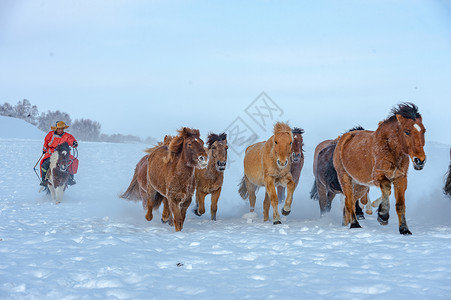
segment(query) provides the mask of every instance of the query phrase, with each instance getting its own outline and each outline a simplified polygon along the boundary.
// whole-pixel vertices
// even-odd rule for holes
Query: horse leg
[[[218,206],[218,202],[221,192],[222,188],[220,187],[219,189],[212,193],[211,198],[211,207],[210,212],[211,216],[211,220],[216,220],[216,215]]]
[[[296,184],[295,183],[290,176],[289,180],[287,183],[287,197],[285,201],[285,204],[282,209],[281,213],[285,216],[289,215],[291,211],[291,207],[293,198],[293,194],[295,189]]]
[[[55,188],[56,202],[56,204],[58,204],[62,202],[64,194],[64,188],[63,186],[59,186]]]
[[[342,174],[340,183],[342,187],[343,193],[345,196],[345,203],[344,224],[345,226],[350,223],[350,228],[361,228],[361,227],[356,217],[355,212],[355,202],[356,200],[354,195],[352,178],[347,174]]]
[[[386,225],[388,224],[389,216],[389,212],[390,206],[389,197],[391,193],[391,183],[389,180],[385,179],[380,182],[380,187],[382,194],[380,203],[378,211],[378,217],[377,219],[381,225]]]
[[[205,212],[205,198],[207,194],[196,189],[196,203],[197,207],[195,208],[194,213],[198,216],[200,216],[204,214]]]
[[[394,181],[394,190],[396,201],[396,209],[398,217],[399,223],[399,230],[400,234],[406,235],[410,235],[412,234],[408,228],[406,221],[405,214],[405,193],[407,186],[407,177],[405,176],[400,178],[399,178]]]
[[[317,178],[316,182],[318,197],[319,204],[320,210],[320,214],[321,218],[323,216],[330,211],[330,205],[328,209],[327,193],[326,186],[318,179]]]
[[[360,199],[357,199],[355,203],[355,208],[356,218],[359,220],[363,220],[365,219],[364,215],[360,201]]]
[[[244,176],[245,183],[247,191],[248,191],[250,207],[250,212],[254,212],[255,208],[256,198],[255,189],[256,189],[255,185],[250,182],[246,176]]]
[[[279,202],[283,202],[283,201],[285,197],[285,188],[282,186],[278,186],[277,189],[277,193]]]
[[[278,200],[275,186],[274,181],[275,181],[273,177],[269,176],[265,176],[265,183],[266,193],[268,194],[269,198],[270,201],[273,208],[273,223],[274,225],[281,224],[279,212],[278,214]],[[290,196],[292,197],[292,191],[288,190],[288,195],[286,201],[286,206],[288,201],[290,201],[290,205],[291,205],[291,201]]]
[[[263,210],[264,220],[265,222],[269,220],[269,216],[270,200],[268,193],[265,192],[265,198],[263,204]]]
[[[168,201],[166,197],[163,197],[163,208],[162,217],[161,219],[162,223],[167,223],[171,226],[173,226],[173,219],[170,217],[172,216],[171,213]]]
[[[186,217],[186,212],[190,205],[192,201],[192,197],[188,197],[190,198],[186,198],[185,201],[181,202],[180,206],[181,208],[182,224],[182,228]]]
[[[176,232],[181,231],[183,227],[183,220],[180,207],[180,200],[172,198],[173,199],[169,198],[168,200],[169,206],[173,216],[175,229]]]
[[[360,203],[364,205],[365,205],[365,211],[368,215],[372,215],[373,211],[372,210],[372,205],[371,201],[369,197],[369,188],[367,192],[360,200]]]

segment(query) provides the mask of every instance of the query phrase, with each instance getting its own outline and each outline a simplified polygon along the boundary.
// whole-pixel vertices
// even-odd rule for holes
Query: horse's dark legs
[[[359,200],[356,200],[355,205],[355,210],[356,216],[358,220],[363,220],[365,219],[364,214],[360,206]]]
[[[320,181],[321,180],[316,180],[316,184],[317,188],[318,198],[320,209],[320,216],[323,216],[330,211],[330,205],[328,205],[327,195],[327,191],[325,187]]]
[[[407,186],[407,177],[405,176],[394,181],[394,189],[396,201],[396,209],[398,217],[399,223],[399,230],[400,234],[406,235],[410,235],[412,234],[408,228],[406,221],[405,214],[405,193]]]

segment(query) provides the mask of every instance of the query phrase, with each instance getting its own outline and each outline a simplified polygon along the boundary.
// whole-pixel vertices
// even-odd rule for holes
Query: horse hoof
[[[278,221],[274,221],[273,224],[274,225],[278,225],[282,224],[280,220],[276,220]]]
[[[358,221],[359,220],[365,220],[365,216],[362,214],[358,214],[360,215],[356,215]]]
[[[282,215],[286,216],[290,214],[291,211],[286,211],[283,207],[281,211]]]
[[[366,210],[366,212],[368,215],[372,215],[373,213],[373,211],[371,210]]]
[[[380,224],[385,226],[386,225],[388,224],[388,218],[384,219],[386,218],[381,218],[381,216],[377,216],[379,217],[377,219]]]
[[[194,213],[195,215],[199,216],[203,215],[199,213],[197,208],[196,210],[195,208]]]
[[[168,223],[168,220],[163,220],[165,219],[161,218],[161,222],[164,224]]]
[[[406,227],[400,227],[399,230],[400,234],[405,235],[412,235],[412,234],[408,228]]]
[[[352,222],[350,228],[362,228],[358,222],[354,222],[353,224]]]

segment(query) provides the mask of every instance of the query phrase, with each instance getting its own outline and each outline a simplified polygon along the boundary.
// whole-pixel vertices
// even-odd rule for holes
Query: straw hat
[[[62,121],[58,121],[57,123],[56,121],[56,126],[51,126],[51,129],[55,131],[56,130],[59,128],[61,128],[66,129],[70,127],[67,125]]]

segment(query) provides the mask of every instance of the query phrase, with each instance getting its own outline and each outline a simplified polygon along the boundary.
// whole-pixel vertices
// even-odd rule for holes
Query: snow
[[[407,221],[413,236],[400,236],[393,198],[391,202],[390,221],[386,227],[378,224],[375,214],[361,221],[362,229],[351,229],[341,226],[340,197],[334,199],[331,214],[319,219],[319,204],[308,197],[313,180],[311,164],[313,149],[307,147],[305,166],[294,198],[291,215],[282,218],[282,226],[262,221],[262,188],[259,193],[255,213],[249,214],[249,204],[238,197],[237,186],[243,171],[240,163],[234,163],[227,169],[216,222],[209,219],[209,200],[206,214],[199,218],[189,210],[183,231],[175,233],[173,228],[159,221],[161,213],[155,213],[154,221],[146,222],[141,204],[118,199],[118,194],[126,190],[136,165],[148,145],[136,144],[79,143],[80,168],[76,176],[77,184],[66,191],[63,202],[56,206],[48,196],[38,192],[38,180],[32,169],[41,153],[42,142],[29,127],[16,126],[16,119],[0,118],[0,128],[23,128],[23,132],[15,130],[19,139],[0,135],[0,299],[274,299],[451,299],[451,201],[440,192],[449,162],[449,145],[427,142],[426,150],[428,158],[424,171],[416,171],[410,168],[407,195]],[[370,197],[375,200],[379,193],[373,187]]]

